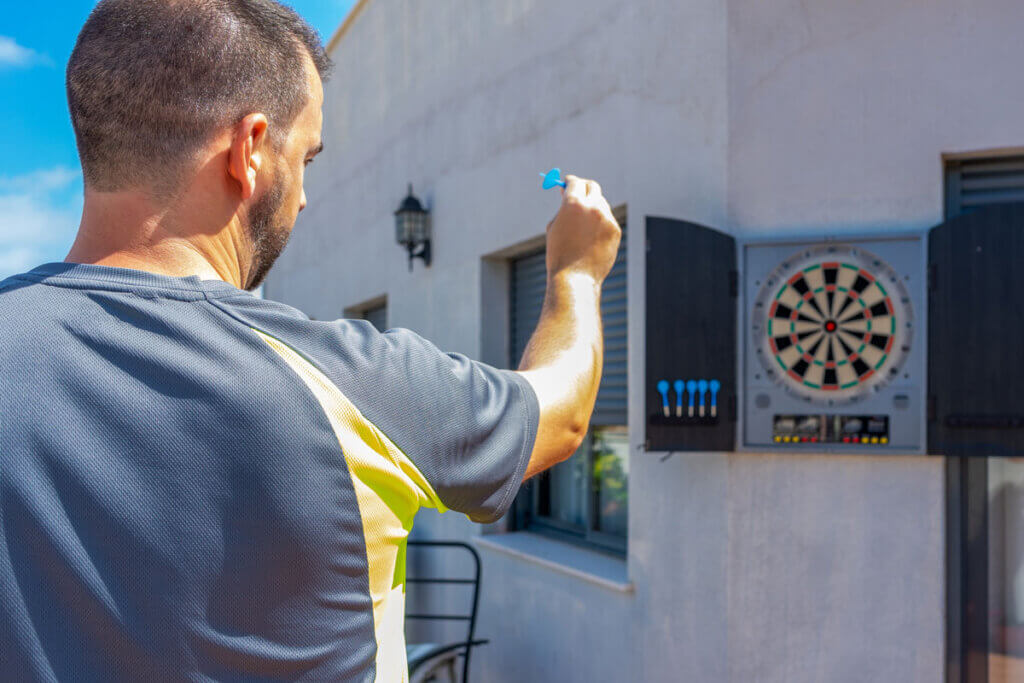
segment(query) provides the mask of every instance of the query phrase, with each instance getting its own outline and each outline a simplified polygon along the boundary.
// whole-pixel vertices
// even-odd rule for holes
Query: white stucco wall
[[[557,194],[540,192],[537,173],[554,165],[599,180],[613,205],[628,202],[630,294],[631,480],[628,558],[609,570],[632,585],[625,590],[485,546],[480,634],[493,642],[473,654],[476,681],[941,681],[944,661],[943,464],[940,458],[693,454],[666,459],[638,451],[643,432],[643,216],[660,215],[695,221],[743,236],[802,233],[812,237],[866,230],[927,228],[942,217],[942,153],[1024,143],[1024,91],[1014,87],[1024,45],[1017,37],[1024,6],[1010,0],[978,0],[969,6],[949,0],[728,0],[570,0],[554,3],[537,0],[372,0],[334,49],[337,71],[327,88],[323,155],[307,174],[308,207],[267,285],[267,294],[323,319],[340,317],[345,308],[387,294],[390,325],[413,328],[442,347],[498,364],[505,360],[502,262],[482,258],[541,237],[557,205]],[[434,266],[411,273],[394,239],[392,213],[411,180],[435,219]],[[447,538],[480,534],[462,518],[424,512],[415,533]],[[589,560],[567,549],[565,563],[586,569]]]

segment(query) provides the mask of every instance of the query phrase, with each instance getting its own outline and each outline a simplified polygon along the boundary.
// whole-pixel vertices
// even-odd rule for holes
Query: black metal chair
[[[407,646],[407,656],[411,683],[434,681],[440,671],[447,671],[449,680],[455,683],[456,660],[461,655],[463,659],[462,674],[459,683],[468,683],[471,648],[488,643],[487,639],[474,639],[480,587],[481,565],[479,554],[470,544],[457,541],[421,541],[409,540],[407,546],[430,548],[458,548],[470,552],[475,568],[474,576],[470,578],[408,577],[407,584],[471,585],[473,591],[471,611],[467,614],[406,614],[406,620],[463,621],[468,623],[467,638],[463,641],[442,644],[426,643],[411,644]]]

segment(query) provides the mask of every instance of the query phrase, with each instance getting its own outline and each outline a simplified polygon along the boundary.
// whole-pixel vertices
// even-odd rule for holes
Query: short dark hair
[[[81,30],[67,67],[66,82],[69,107],[86,184],[97,191],[115,191],[133,187],[147,187],[160,194],[174,192],[197,151],[219,130],[234,124],[250,113],[261,112],[268,116],[272,140],[278,143],[306,103],[306,54],[324,80],[331,65],[317,33],[292,9],[272,0],[100,0]]]

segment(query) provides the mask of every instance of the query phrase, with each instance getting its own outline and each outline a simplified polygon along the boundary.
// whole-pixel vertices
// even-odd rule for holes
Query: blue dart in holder
[[[686,387],[688,394],[688,413],[689,417],[694,417],[695,396],[698,384],[695,380],[690,380],[686,383]]]
[[[663,412],[666,418],[670,416],[670,403],[668,393],[670,386],[668,380],[660,380],[657,385],[657,389],[662,397]]]
[[[683,380],[676,380],[674,383],[674,387],[676,394],[676,417],[682,417],[683,411],[683,396],[685,384],[684,384]]]
[[[709,384],[711,395],[710,411],[711,417],[717,417],[717,402],[718,394],[721,388],[721,384],[717,379],[712,379]]]
[[[544,190],[547,190],[560,185],[563,189],[567,187],[566,183],[562,180],[560,168],[554,168],[546,173],[540,173],[539,175],[544,178],[542,186]]]
[[[700,393],[699,412],[699,417],[704,417],[705,413],[705,398],[708,387],[708,382],[701,378],[698,382],[698,389]]]

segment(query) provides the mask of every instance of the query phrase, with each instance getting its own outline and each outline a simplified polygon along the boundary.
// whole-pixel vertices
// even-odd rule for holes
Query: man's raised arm
[[[582,442],[587,432],[601,378],[603,359],[603,340],[600,312],[601,285],[613,266],[621,237],[621,231],[597,183],[569,175],[560,210],[547,228],[547,288],[539,323],[527,346],[518,369],[535,390],[540,408],[540,421],[536,440],[524,480],[569,458]]]

